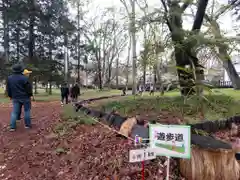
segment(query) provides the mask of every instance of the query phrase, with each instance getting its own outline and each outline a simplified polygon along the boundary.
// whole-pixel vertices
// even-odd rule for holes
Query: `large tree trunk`
[[[68,77],[68,35],[69,34],[65,33],[64,38],[64,55],[65,53],[64,60],[64,73],[65,71],[64,78],[65,82],[68,83],[69,78]]]
[[[234,89],[239,90],[240,90],[240,79],[238,74],[230,58],[231,57],[227,58],[226,60],[223,60],[223,66],[227,73],[231,81],[234,88]]]
[[[135,95],[137,91],[137,82],[136,84],[137,78],[137,70],[136,63],[137,59],[136,50],[136,33],[135,12],[135,2],[134,0],[130,0],[131,2],[131,7],[132,9],[131,14],[132,12],[131,17],[131,28],[130,26],[132,41],[132,76],[133,80],[132,87],[132,94]]]
[[[29,14],[29,37],[28,50],[28,54],[30,62],[32,61],[34,54],[35,38],[34,30],[35,20],[35,9],[34,0],[29,0],[29,3],[28,3],[30,7]]]
[[[20,24],[18,23],[16,31],[16,37],[17,35],[16,39],[17,53],[17,59],[19,62],[20,58]]]
[[[127,92],[128,89],[129,75],[129,68],[130,58],[131,44],[131,35],[129,38],[128,54],[127,58],[126,73],[126,83],[125,86]]]
[[[101,73],[102,75],[101,70],[100,60],[98,63],[98,82],[99,80],[98,84],[99,90],[102,90],[103,89],[102,84],[102,76]]]
[[[99,50],[95,50],[95,54],[97,55],[95,55],[97,59],[97,66],[98,80],[98,86],[99,90],[102,90],[103,89],[102,84],[102,72],[101,61],[100,56],[101,58]]]
[[[102,84],[106,84],[105,83],[107,80],[107,70],[106,63],[108,66],[109,59],[108,59],[109,57],[106,51],[106,37],[105,37],[106,35],[104,34],[102,45],[102,49],[103,53],[101,57],[101,53],[99,49],[99,54],[98,58],[99,60],[102,59],[102,61],[100,65],[101,69],[101,77],[102,75],[101,80]],[[107,27],[106,25],[105,30],[107,30],[106,27]],[[106,62],[107,59],[107,64]]]
[[[8,12],[8,0],[3,0],[2,3],[3,9],[2,14],[3,20],[4,36],[3,38],[4,42],[4,51],[5,61],[8,61],[9,59],[9,27]]]
[[[48,93],[48,81],[45,86],[45,92]]]
[[[119,54],[118,57],[116,59],[116,89],[118,89],[119,85],[119,68],[118,70],[119,66]]]
[[[77,32],[78,30],[77,35],[77,81],[79,84],[80,80],[80,3],[78,0],[77,5]]]
[[[9,61],[9,27],[8,10],[8,4],[9,4],[8,0],[2,0],[2,4],[3,12],[2,10],[3,26],[4,32],[3,36],[4,46],[4,58],[2,63],[1,64],[2,66],[6,65],[4,64]],[[5,78],[4,76],[5,82],[5,86],[6,88],[7,86],[7,72],[3,72],[6,74],[4,74]],[[5,91],[6,92],[4,92],[7,97],[7,92],[5,87]],[[1,69],[4,69],[4,67],[1,67]]]
[[[146,71],[147,67],[145,62],[144,64],[143,69],[143,83],[145,86],[146,82]]]
[[[109,89],[111,85],[112,69],[112,66],[109,64],[107,71],[108,71],[107,76],[107,81],[106,83],[108,86]]]
[[[80,26],[80,21],[82,18],[82,14],[81,16],[82,9],[79,8],[81,8],[80,5],[80,1],[78,1],[78,79],[77,83],[79,84],[79,94],[81,94],[81,82],[80,71],[81,73],[80,68],[80,63],[81,65],[80,60],[80,52],[81,54],[80,41],[81,36],[80,32],[81,34],[80,29],[81,31]]]
[[[49,48],[48,46],[49,56],[50,70],[50,74],[49,83],[50,81],[49,95],[52,95],[52,88],[53,76],[54,66],[52,57],[53,41],[51,28],[51,24],[52,20],[50,15],[48,20],[49,36],[49,40],[48,44]],[[51,10],[50,9],[50,13],[51,15]]]
[[[157,65],[155,64],[153,68],[154,82],[153,80],[154,86],[155,87],[156,87],[157,81]]]
[[[182,26],[182,20],[181,9],[180,5],[176,2],[171,2],[173,3],[169,3],[169,12],[170,16],[169,20],[171,29],[171,36],[174,43],[174,49],[176,64],[178,68],[177,69],[178,76],[179,80],[179,84],[181,89],[181,94],[185,96],[192,93],[192,88],[194,84],[192,83],[193,75],[184,70],[187,64],[188,65],[190,66],[190,60],[186,53],[187,48],[185,47],[184,40],[184,32]]]
[[[185,38],[184,32],[182,26],[182,9],[178,3],[179,2],[175,2],[169,1],[169,12],[170,16],[169,20],[169,24],[171,32],[171,36],[174,43],[175,55],[176,65],[178,66],[177,73],[178,71],[179,82],[181,89],[181,94],[185,96],[195,93],[194,87],[196,84],[197,79],[195,78],[203,77],[203,70],[199,70],[200,66],[195,54],[193,51],[193,49],[196,43],[195,41],[192,41],[186,44],[184,41],[184,36]],[[200,30],[208,1],[209,0],[199,0],[197,12],[195,18],[192,29],[193,34],[197,33]],[[186,66],[190,66],[189,67],[191,71],[186,71]],[[198,75],[196,77],[195,74],[197,74]]]
[[[49,95],[52,95],[52,81],[49,81]]]
[[[143,83],[145,86],[146,82],[146,76],[147,64],[147,60],[148,56],[147,58],[149,52],[147,51],[149,50],[147,46],[147,36],[146,27],[144,27],[144,44],[143,57],[142,62],[143,60],[142,64],[143,62],[142,66],[143,64]]]

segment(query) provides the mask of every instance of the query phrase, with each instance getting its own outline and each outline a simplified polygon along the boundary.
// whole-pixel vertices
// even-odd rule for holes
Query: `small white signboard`
[[[174,157],[183,158],[190,158],[191,154],[191,141],[190,139],[191,135],[191,131],[190,126],[178,125],[167,125],[155,124],[149,126],[150,147],[155,149],[156,154],[160,156]]]
[[[129,162],[133,163],[136,162],[141,162],[143,161],[155,159],[156,157],[155,149],[151,148],[145,148],[147,149],[142,149],[130,150],[129,155]]]

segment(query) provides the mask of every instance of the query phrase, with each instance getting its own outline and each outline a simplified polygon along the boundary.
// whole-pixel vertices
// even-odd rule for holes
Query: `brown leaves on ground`
[[[215,137],[226,142],[230,143],[234,149],[236,149],[238,152],[240,149],[240,137],[239,139],[240,131],[240,125],[238,124],[232,123],[230,129],[222,130],[214,134]]]
[[[64,137],[59,137],[53,133],[53,129],[60,120],[60,115],[61,107],[59,102],[46,102],[42,103],[33,103],[32,116],[34,117],[33,122],[33,129],[29,130],[24,129],[24,125],[22,119],[18,126],[17,132],[8,132],[7,128],[9,123],[11,105],[7,105],[0,109],[0,129],[0,179],[25,180],[102,180],[106,179],[131,180],[141,179],[141,163],[128,163],[128,156],[129,150],[134,148],[127,140],[117,137],[115,133],[103,128],[99,125],[92,126],[80,125],[68,135]],[[145,169],[146,180],[164,179],[166,173],[165,158],[159,158],[151,162],[146,162]],[[171,161],[171,179],[181,179],[177,174],[176,161]]]

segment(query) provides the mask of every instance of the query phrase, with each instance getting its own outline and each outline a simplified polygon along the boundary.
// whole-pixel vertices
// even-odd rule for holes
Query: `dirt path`
[[[116,168],[114,164],[118,164],[116,157],[123,154],[125,160],[127,160],[128,148],[124,149],[124,155],[122,152],[126,142],[123,138],[115,138],[114,133],[105,130],[98,125],[92,126],[83,125],[79,126],[67,136],[63,137],[58,137],[52,132],[55,125],[60,121],[61,121],[59,116],[61,109],[59,103],[34,103],[32,112],[33,122],[33,128],[29,130],[24,129],[23,121],[17,124],[18,128],[16,132],[9,132],[8,129],[11,107],[11,105],[2,105],[0,112],[0,125],[1,129],[0,134],[0,179],[3,180],[89,180],[93,178],[96,180],[104,180],[109,177],[111,178]],[[60,148],[67,150],[59,155],[56,150]],[[124,167],[123,171],[127,169]]]
[[[49,170],[44,169],[45,164],[43,162],[48,156],[52,152],[51,146],[51,142],[48,142],[48,135],[51,131],[51,129],[55,123],[59,120],[59,114],[61,107],[58,102],[50,102],[48,103],[33,103],[32,115],[33,119],[32,121],[33,127],[31,130],[24,129],[24,124],[22,120],[17,124],[17,128],[18,128],[16,132],[9,132],[8,129],[10,115],[11,109],[11,104],[2,104],[0,110],[0,179],[4,180],[5,179],[19,179],[23,180],[32,179],[40,179],[40,174],[43,179],[51,179],[51,173],[48,172]],[[45,153],[49,151],[49,154]]]

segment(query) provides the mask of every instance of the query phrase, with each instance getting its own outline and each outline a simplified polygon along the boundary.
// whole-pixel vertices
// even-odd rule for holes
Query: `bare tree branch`
[[[161,0],[163,6],[165,11],[165,15],[164,16],[168,27],[171,33],[173,30],[171,26],[171,24],[168,19],[167,14],[168,16],[168,11],[167,6],[164,0]]]
[[[193,1],[194,0],[185,0],[185,1],[181,8],[181,11],[184,12],[187,8]]]
[[[206,8],[208,3],[208,0],[199,0],[198,2],[198,6],[194,22],[192,27],[192,31],[196,30],[199,31],[202,25],[203,20],[205,13]]]
[[[220,16],[225,13],[232,8],[237,5],[238,4],[236,4],[238,0],[235,0],[231,1],[231,3],[219,9],[219,13],[218,11],[214,18],[217,20],[219,17]]]
[[[120,0],[120,1],[124,6],[127,12],[128,16],[132,15],[131,14],[129,9],[128,8],[127,4],[125,0]]]

